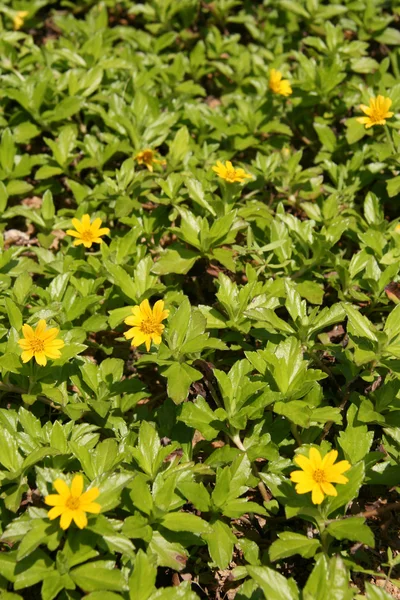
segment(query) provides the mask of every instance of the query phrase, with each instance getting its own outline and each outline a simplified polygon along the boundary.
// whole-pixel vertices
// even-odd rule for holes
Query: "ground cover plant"
[[[206,598],[246,600],[385,600],[399,597],[400,381],[400,133],[400,8],[398,3],[375,0],[263,0],[223,0],[73,1],[13,0],[0,3],[0,243],[0,599],[193,600]]]

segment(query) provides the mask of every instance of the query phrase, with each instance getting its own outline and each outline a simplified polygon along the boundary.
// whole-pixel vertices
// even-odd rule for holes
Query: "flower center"
[[[91,229],[85,229],[87,230],[83,230],[80,235],[82,240],[85,242],[92,242],[93,240],[93,235]]]
[[[66,503],[66,507],[71,510],[78,510],[80,506],[80,502],[79,497],[70,496],[67,500]]]
[[[44,351],[45,347],[44,341],[36,337],[31,340],[30,341],[31,350],[35,353],[40,353]]]
[[[227,169],[226,174],[226,178],[229,182],[230,181],[234,182],[236,178],[236,173],[235,169]]]
[[[313,474],[314,481],[318,483],[321,483],[325,481],[325,471],[321,469],[316,469]]]
[[[151,151],[144,151],[143,154],[143,161],[146,163],[151,163],[153,160],[153,152]]]
[[[140,325],[140,330],[145,334],[149,334],[156,333],[161,334],[160,329],[160,323],[156,322],[154,318],[149,318],[147,319],[142,321]]]

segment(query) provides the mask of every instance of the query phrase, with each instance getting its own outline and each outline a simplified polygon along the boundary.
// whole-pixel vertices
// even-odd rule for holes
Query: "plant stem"
[[[396,149],[394,145],[393,140],[388,127],[387,125],[384,125],[385,133],[386,133],[386,137],[391,148],[392,152],[392,154],[396,154]]]
[[[299,447],[302,446],[302,441],[298,430],[298,426],[294,423],[291,423],[291,431],[294,437],[296,442]]]

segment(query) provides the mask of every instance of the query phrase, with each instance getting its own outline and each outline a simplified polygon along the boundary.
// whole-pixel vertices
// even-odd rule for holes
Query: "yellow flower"
[[[14,30],[18,30],[23,26],[25,18],[29,13],[29,11],[18,11],[15,15],[13,20],[13,24]]]
[[[346,484],[349,479],[342,474],[351,468],[350,462],[344,460],[334,464],[339,453],[335,450],[330,451],[322,460],[320,452],[315,448],[311,448],[309,454],[309,458],[300,454],[296,456],[295,461],[302,471],[294,471],[290,473],[291,480],[296,483],[296,492],[301,495],[312,491],[312,502],[315,504],[321,504],[324,499],[324,494],[331,496],[337,496],[337,491],[332,483]]]
[[[282,79],[282,73],[275,69],[271,69],[269,83],[269,87],[274,93],[279,94],[284,96],[288,96],[292,94],[292,89],[288,80]]]
[[[161,300],[157,301],[152,309],[147,299],[139,305],[132,307],[133,316],[130,316],[125,319],[124,323],[133,327],[124,333],[125,339],[132,339],[132,345],[137,347],[144,343],[148,352],[152,341],[158,345],[161,343],[161,336],[165,327],[161,322],[169,316],[169,310],[164,310],[164,301]]]
[[[74,476],[70,489],[64,480],[58,479],[52,483],[58,493],[45,496],[45,504],[54,507],[49,510],[48,515],[49,519],[53,520],[61,515],[60,523],[60,527],[64,530],[68,528],[73,520],[80,529],[86,527],[88,523],[86,513],[91,513],[98,514],[101,510],[101,505],[93,501],[99,496],[100,492],[98,488],[94,487],[83,493],[83,487],[84,483],[82,475],[78,474]]]
[[[82,243],[86,248],[90,248],[93,243],[102,243],[101,236],[105,235],[109,233],[109,228],[101,228],[102,222],[100,218],[97,218],[91,223],[89,214],[84,214],[81,221],[76,218],[72,218],[72,223],[76,230],[67,230],[66,234],[79,238],[74,241],[74,246],[77,246]]]
[[[393,101],[390,98],[379,95],[375,98],[370,98],[369,107],[362,104],[358,107],[368,116],[356,118],[358,123],[365,124],[366,129],[367,129],[375,125],[386,125],[386,119],[392,117],[394,113],[389,111]]]
[[[212,167],[213,171],[217,173],[219,177],[223,178],[225,180],[230,183],[237,182],[241,183],[247,178],[252,178],[252,175],[248,174],[241,168],[237,168],[235,169],[230,161],[226,161],[225,166],[221,161],[217,161],[217,165]]]
[[[34,357],[37,363],[42,366],[47,365],[47,358],[53,359],[57,359],[61,357],[60,349],[64,347],[64,341],[56,338],[59,333],[59,328],[46,329],[46,323],[44,319],[40,319],[34,331],[28,324],[22,325],[22,331],[25,339],[19,339],[18,343],[23,350],[21,357],[23,362],[26,363]]]
[[[167,164],[165,160],[156,159],[157,152],[148,148],[141,151],[134,157],[137,161],[139,165],[144,164],[151,173],[153,170],[153,163],[157,163],[162,165]]]
[[[396,225],[395,228],[395,232],[400,233],[400,223]]]

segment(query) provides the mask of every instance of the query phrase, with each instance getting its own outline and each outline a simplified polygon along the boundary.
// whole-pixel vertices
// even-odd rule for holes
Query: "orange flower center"
[[[235,169],[227,169],[226,172],[226,176],[225,176],[228,181],[234,182],[236,178],[236,173]]]
[[[160,323],[159,323],[153,318],[146,318],[148,319],[142,321],[140,325],[140,329],[145,335],[156,333],[160,336],[162,331]]]
[[[326,482],[325,481],[325,471],[320,469],[316,469],[313,474],[314,481],[318,483]]]
[[[78,510],[80,507],[80,502],[79,497],[70,496],[67,500],[66,503],[66,507],[71,510]]]
[[[146,150],[148,151],[143,151],[142,156],[144,163],[149,163],[151,164],[153,160],[153,152],[150,150]]]
[[[30,341],[31,350],[35,353],[40,353],[44,351],[45,349],[45,345],[44,341],[36,337],[31,340]]]
[[[80,235],[81,239],[85,242],[92,242],[94,238],[93,234],[90,228],[85,230],[83,230]]]

